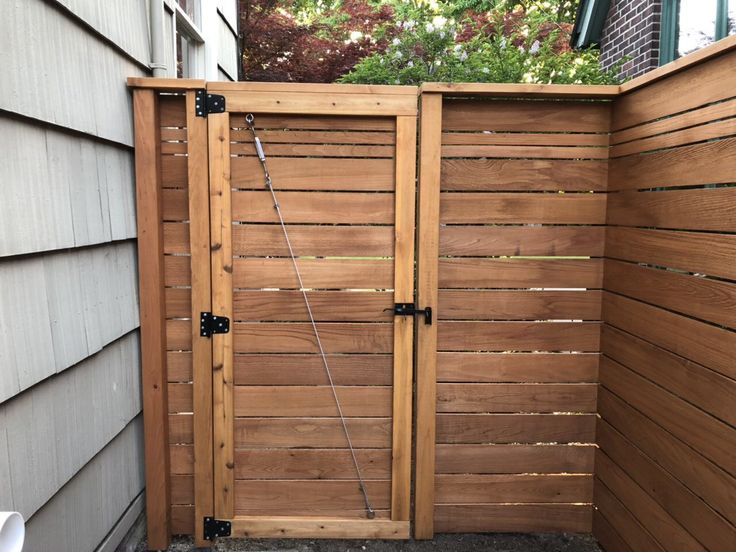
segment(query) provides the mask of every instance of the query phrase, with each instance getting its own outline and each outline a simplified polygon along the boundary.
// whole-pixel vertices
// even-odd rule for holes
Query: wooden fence
[[[736,541],[736,435],[733,408],[736,397],[736,99],[736,39],[730,39],[621,87],[486,85],[425,85],[419,93],[419,187],[415,235],[413,202],[417,90],[397,87],[336,87],[131,80],[135,90],[149,536],[151,549],[164,548],[171,534],[193,534],[204,545],[203,516],[231,519],[236,536],[316,536],[408,537],[410,519],[417,539],[452,531],[592,531],[607,550],[730,550]],[[375,521],[364,519],[358,487],[329,392],[243,114],[253,111],[327,348],[377,513]],[[393,304],[413,301],[413,235],[416,239],[416,307],[433,309],[433,325],[390,313]],[[231,317],[233,332],[203,340],[195,323],[203,310]],[[227,112],[197,118],[195,108],[200,88],[226,97]],[[415,428],[411,431],[411,357],[415,360]],[[411,511],[409,490],[412,438],[415,469]]]

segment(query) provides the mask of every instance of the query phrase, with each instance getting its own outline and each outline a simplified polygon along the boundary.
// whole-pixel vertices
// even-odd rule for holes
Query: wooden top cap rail
[[[194,89],[203,89],[207,86],[206,80],[194,79],[161,78],[139,77],[128,77],[126,85],[130,88],[136,88],[155,89],[163,91],[187,90]]]
[[[615,98],[619,92],[619,85],[571,85],[537,84],[485,83],[424,83],[420,89],[420,93],[431,93],[456,94],[501,97],[538,97],[581,98]]]

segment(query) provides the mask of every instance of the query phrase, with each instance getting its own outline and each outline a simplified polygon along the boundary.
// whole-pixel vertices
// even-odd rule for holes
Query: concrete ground
[[[387,541],[365,540],[295,540],[221,539],[212,550],[218,552],[403,552],[574,552],[602,552],[596,541],[591,535],[579,534],[560,534],[542,533],[538,534],[496,533],[494,534],[446,534],[436,535],[432,541]],[[190,538],[175,538],[167,552],[190,552],[196,550]],[[141,542],[136,552],[146,551],[145,542]]]

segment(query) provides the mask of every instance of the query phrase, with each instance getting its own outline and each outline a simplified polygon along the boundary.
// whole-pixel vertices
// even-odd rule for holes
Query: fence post
[[[417,301],[422,308],[429,306],[437,313],[438,281],[439,218],[442,106],[442,93],[421,93],[419,205],[417,221]],[[431,325],[417,324],[416,376],[416,457],[415,480],[415,539],[429,539],[433,537],[434,499],[436,374],[437,323]]]

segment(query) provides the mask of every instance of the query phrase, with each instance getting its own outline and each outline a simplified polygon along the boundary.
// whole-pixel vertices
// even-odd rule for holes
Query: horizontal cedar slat
[[[684,483],[733,524],[736,520],[736,478],[711,462],[694,449],[606,389],[602,387],[599,393],[599,410],[601,418],[621,432],[630,441]]]
[[[185,444],[189,444],[193,443],[193,416],[190,414],[177,414],[168,416],[169,428],[169,444],[175,444],[180,443]]]
[[[446,224],[488,224],[511,223],[561,224],[605,224],[606,216],[606,196],[602,194],[588,194],[476,193],[453,192],[440,194],[440,222]]]
[[[314,289],[316,288],[387,289],[393,288],[393,261],[388,259],[298,259],[298,265],[305,287]],[[298,288],[298,283],[291,259],[270,258],[266,259],[250,258],[246,259],[233,259],[233,285],[237,288]]]
[[[164,189],[171,188],[187,188],[188,182],[188,175],[187,156],[161,155],[161,184]]]
[[[170,465],[171,474],[190,475],[194,473],[194,446],[187,444],[169,445]]]
[[[168,411],[170,414],[181,413],[189,413],[193,412],[193,385],[189,383],[168,383]]]
[[[391,257],[394,252],[394,228],[390,226],[312,226],[290,225],[288,231],[295,256],[339,256],[362,257]],[[246,225],[233,225],[232,240],[233,254],[255,256],[288,256],[289,252],[280,225]]]
[[[607,133],[609,128],[610,103],[597,102],[500,100],[481,101],[475,100],[450,100],[443,103],[442,131],[499,131],[588,132]]]
[[[442,132],[442,145],[510,145],[533,146],[608,146],[608,136],[604,134],[543,133],[522,133],[516,132],[512,133],[494,132]]]
[[[194,506],[184,505],[172,505],[171,510],[171,529],[173,535],[192,535],[194,532],[195,519]]]
[[[611,157],[618,157],[632,154],[678,146],[715,139],[736,134],[736,119],[728,119],[656,136],[646,138],[620,145],[611,146]]]
[[[315,354],[237,354],[234,358],[234,384],[239,385],[329,385],[321,355]],[[389,354],[341,355],[328,354],[327,358],[333,380],[336,385],[392,385],[393,356]]]
[[[567,414],[438,414],[436,420],[437,444],[528,443],[588,443],[594,441],[596,416],[592,414],[571,415]]]
[[[560,353],[487,353],[441,352],[437,354],[437,382],[520,382],[539,383],[596,382],[598,377],[598,367],[599,355],[595,353],[572,354]]]
[[[543,227],[521,226],[440,226],[440,255],[465,256],[497,256],[501,255],[516,256],[602,256],[604,249],[604,227],[574,227],[552,226]]]
[[[268,450],[235,450],[235,479],[355,479],[356,473],[352,458],[349,450],[329,449],[272,449]],[[363,476],[367,479],[389,479],[391,475],[391,451],[387,449],[357,449],[355,454]]]
[[[596,454],[595,462],[596,468],[596,476],[626,507],[633,515],[659,543],[666,550],[682,550],[705,551],[705,548],[676,521],[655,501],[624,472],[621,468],[599,449]]]
[[[189,352],[167,352],[167,377],[169,382],[188,382],[192,381],[192,354]]]
[[[604,263],[604,286],[606,290],[624,295],[712,322],[736,329],[736,283],[732,283],[678,273],[673,271],[644,267],[634,264],[606,259]]]
[[[732,207],[736,200],[736,187],[730,188],[679,190],[670,190],[663,192],[636,192],[628,191],[608,194],[607,221],[609,225],[640,226],[690,230],[704,230],[730,232],[736,229],[736,213]]]
[[[191,351],[192,339],[191,324],[191,320],[166,320],[166,337],[167,351]]]
[[[439,261],[439,288],[486,288],[490,287],[501,288],[551,287],[560,288],[600,288],[602,284],[602,259],[578,260],[571,259],[559,260],[499,259],[441,259]]]
[[[736,377],[736,333],[667,311],[632,299],[606,292],[603,301],[604,320],[610,325],[637,336],[654,344],[705,366],[731,378]]]
[[[605,520],[610,520],[611,525],[626,544],[620,550],[630,550],[634,552],[642,550],[666,552],[664,548],[659,544],[615,495],[597,477],[594,482],[594,500],[598,513],[603,515]],[[598,533],[594,533],[600,543],[606,545]],[[594,531],[596,531],[596,519],[594,514]],[[616,552],[620,549],[612,548]]]
[[[438,324],[438,350],[445,351],[569,351],[596,352],[599,346],[600,325],[595,322],[489,322],[444,321]]]
[[[186,101],[184,95],[161,95],[158,97],[159,107],[159,121],[161,127],[186,127]]]
[[[618,330],[605,324],[602,330],[602,352],[616,361],[709,413],[732,425],[736,425],[736,413],[732,407],[736,402],[736,380],[724,376],[627,333]]]
[[[479,532],[572,532],[578,533],[589,532],[591,528],[592,510],[591,505],[577,504],[481,504],[477,505],[437,505],[434,510],[434,528],[436,532],[460,533]]]
[[[179,475],[175,474],[171,476],[170,496],[171,496],[171,505],[189,505],[194,503],[194,476],[190,474],[188,475]]]
[[[733,261],[736,256],[736,235],[694,233],[696,232],[679,232],[664,230],[650,230],[627,228],[608,227],[606,231],[606,257],[617,259],[663,266],[725,278],[736,279],[736,265]]]
[[[607,162],[587,160],[493,159],[441,159],[441,191],[605,191],[607,186],[606,178],[608,170]]]
[[[555,319],[570,319],[599,320],[601,313],[601,293],[597,291],[486,291],[464,290],[440,290],[438,300],[438,319],[511,320]]]
[[[343,510],[360,510],[364,508],[363,496],[359,487],[358,481],[323,480],[235,480],[235,515],[246,509],[260,511],[259,515],[269,514],[276,515],[304,515],[327,514],[340,516]],[[370,497],[373,508],[386,511],[390,506],[390,481],[382,480],[365,481],[365,486]]]
[[[188,133],[186,128],[180,128],[164,127],[160,129],[160,137],[162,141],[187,142],[187,134]]]
[[[435,504],[523,503],[527,502],[542,503],[591,503],[593,498],[593,481],[591,475],[539,475],[497,474],[487,475],[441,474],[435,476]]]
[[[450,413],[503,413],[526,412],[596,412],[597,384],[536,384],[468,383],[438,383],[437,388],[437,412]]]
[[[339,144],[299,144],[269,143],[263,140],[263,148],[268,160],[280,157],[324,157],[327,163],[333,158],[394,158],[396,148],[392,145],[361,145]],[[231,154],[238,155],[256,156],[257,152],[252,142],[237,142],[231,144]]]
[[[191,286],[191,264],[189,256],[178,256],[164,255],[164,278],[166,286]]]
[[[728,550],[736,541],[736,529],[708,506],[696,495],[640,451],[607,423],[603,422],[598,425],[597,437],[599,446],[611,460],[617,464],[678,522],[709,550]]]
[[[328,163],[323,159],[297,158],[274,158],[269,160],[268,166],[276,191],[290,190],[393,191],[395,184],[394,159],[330,159]],[[264,178],[260,161],[254,157],[236,157],[231,159],[231,183],[233,188],[262,190],[264,186]]]
[[[311,416],[328,417],[340,416],[330,386],[235,386],[233,392],[235,417],[261,417],[265,416],[282,417],[307,417]],[[391,417],[391,403],[392,393],[390,387],[360,386],[336,386],[334,389],[340,401],[340,405],[345,416],[352,417]]]
[[[736,83],[733,71],[735,54],[730,52],[694,66],[621,96],[616,99],[612,117],[612,130],[618,130],[722,100],[733,96],[732,92]]]
[[[318,321],[392,321],[394,317],[393,310],[393,292],[310,291],[307,294],[313,316]],[[301,291],[234,291],[233,296],[234,320],[287,321],[308,321],[309,317]]]
[[[287,192],[277,192],[277,199],[286,223],[316,223],[383,224],[394,224],[394,194],[382,193],[334,192]],[[279,219],[275,210],[271,193],[267,191],[238,191],[232,193],[232,216],[234,221],[279,223]]]
[[[339,448],[348,446],[340,418],[236,418],[234,424],[234,441],[236,449],[246,447],[263,447],[267,448],[280,447]],[[390,448],[392,435],[392,418],[347,418],[346,421],[354,448]]]
[[[231,330],[234,334],[233,345],[235,353],[252,353],[256,352],[269,353],[291,352],[300,353],[316,353],[318,350],[312,326],[308,323],[236,323]],[[317,325],[324,351],[331,353],[390,353],[393,348],[393,324],[387,323],[324,323]]]
[[[732,428],[633,372],[617,362],[603,356],[601,363],[601,384],[607,389],[623,399],[642,413],[730,473],[736,473],[736,459],[733,454],[736,446],[736,437]]]
[[[524,473],[592,473],[595,447],[591,445],[539,445],[491,444],[475,445],[453,444],[441,444],[436,446],[436,474],[447,474]]]
[[[342,115],[338,116],[320,115],[321,116],[290,114],[256,114],[255,125],[258,130],[267,129],[274,129],[274,132],[283,132],[287,130],[297,130],[301,129],[337,131],[351,130],[387,131],[391,132],[395,130],[395,117],[371,117]],[[243,127],[240,132],[246,133],[250,132]],[[233,129],[233,135],[237,136],[238,130]]]
[[[390,145],[395,143],[395,132],[375,131],[331,130],[332,126],[325,126],[325,130],[309,130],[306,126],[304,129],[286,128],[267,130],[257,129],[258,135],[264,145],[275,143],[302,144],[361,144]],[[230,136],[232,141],[239,142],[252,143],[253,136],[250,130],[242,129],[233,129]],[[333,122],[339,124],[338,119]],[[259,127],[264,126],[259,123]]]
[[[163,220],[168,222],[173,221],[189,221],[188,204],[188,193],[186,189],[163,188],[162,192],[162,203],[163,213],[162,211]]]
[[[190,254],[190,236],[189,223],[175,222],[163,222],[164,250],[164,254]]]
[[[165,309],[167,318],[182,318],[191,316],[191,288],[165,288]]]
[[[611,144],[618,144],[665,133],[670,132],[724,118],[736,116],[736,100],[729,100],[692,111],[640,125],[624,130],[611,133]]]
[[[486,157],[493,158],[541,158],[564,159],[608,159],[608,148],[594,147],[584,147],[572,146],[568,147],[523,145],[442,145],[442,158]]]
[[[722,140],[700,144],[679,147],[655,153],[611,159],[609,165],[609,191],[652,188],[727,183],[733,182],[733,168],[736,161],[736,138],[728,138]]]

